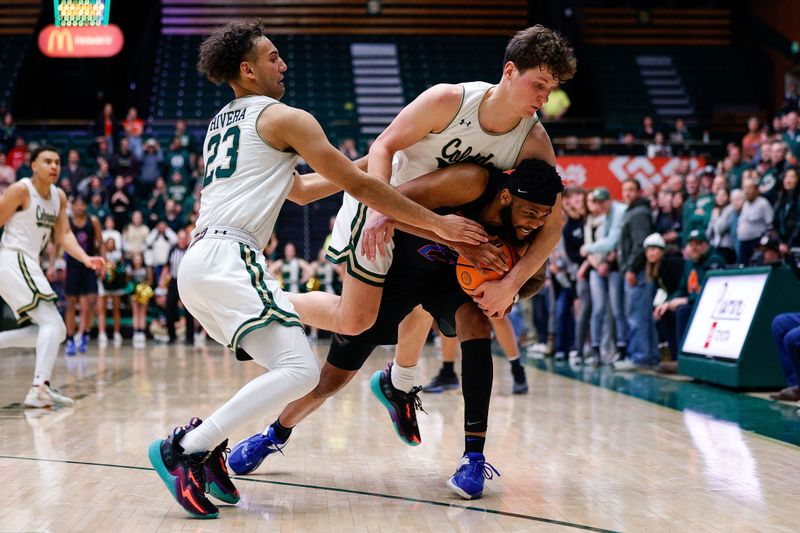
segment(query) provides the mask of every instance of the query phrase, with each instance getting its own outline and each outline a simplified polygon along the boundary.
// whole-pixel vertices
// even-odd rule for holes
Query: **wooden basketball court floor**
[[[256,364],[237,362],[228,351],[211,343],[208,348],[150,345],[144,350],[91,346],[86,355],[69,358],[59,355],[53,382],[78,399],[74,408],[24,411],[19,405],[30,383],[34,360],[32,352],[0,351],[0,531],[104,532],[197,531],[376,531],[408,532],[427,531],[797,531],[800,490],[800,423],[795,406],[771,404],[762,399],[711,390],[682,390],[684,383],[647,376],[577,369],[553,372],[549,364],[528,368],[530,394],[512,397],[507,362],[495,357],[495,382],[486,456],[503,475],[487,482],[483,499],[470,502],[454,497],[445,486],[463,449],[461,393],[422,396],[427,415],[419,413],[423,443],[414,449],[397,439],[385,411],[369,392],[368,377],[391,358],[391,351],[380,348],[352,384],[296,428],[283,456],[272,456],[255,473],[234,479],[243,497],[238,506],[222,506],[219,520],[190,519],[168,494],[147,460],[147,444],[195,415],[206,415],[261,370]],[[745,410],[761,421],[773,414],[778,420],[773,438],[757,424],[746,430]],[[420,381],[429,379],[439,367],[430,345],[419,367]],[[274,410],[230,437],[234,442],[258,430],[278,414]],[[641,388],[675,409],[634,397]],[[732,419],[718,410],[727,401],[734,401]],[[328,347],[323,341],[318,348],[321,359]],[[740,398],[722,400],[720,393]]]

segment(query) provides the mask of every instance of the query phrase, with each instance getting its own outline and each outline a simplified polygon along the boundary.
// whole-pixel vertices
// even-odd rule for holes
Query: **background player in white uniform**
[[[0,348],[19,347],[36,349],[36,362],[33,383],[24,401],[26,407],[48,407],[56,404],[72,405],[74,401],[52,387],[49,382],[60,344],[66,338],[66,327],[54,303],[57,298],[42,270],[39,261],[40,254],[52,237],[71,256],[89,268],[101,270],[105,261],[100,257],[90,257],[83,250],[71,230],[66,214],[67,199],[65,193],[54,185],[60,173],[60,157],[55,147],[41,146],[32,153],[31,162],[34,176],[19,181],[10,186],[0,198],[0,226],[4,227],[0,248],[0,295],[14,312],[19,324],[29,324],[21,328],[0,333]]]
[[[436,232],[444,238],[473,243],[486,241],[485,231],[477,224],[457,216],[441,217],[411,201],[386,184],[362,172],[328,142],[319,124],[310,114],[278,103],[284,92],[282,80],[287,67],[259,24],[233,24],[217,30],[201,45],[199,67],[213,82],[229,82],[236,97],[211,120],[206,136],[204,154],[206,173],[193,243],[182,260],[178,274],[180,298],[213,339],[230,346],[238,358],[254,360],[271,371],[253,380],[203,422],[193,419],[187,427],[177,427],[169,438],[152,442],[149,452],[151,461],[170,492],[182,507],[195,516],[209,518],[218,516],[218,508],[205,497],[206,486],[214,497],[232,504],[240,498],[228,476],[223,457],[228,434],[239,425],[310,391],[318,382],[319,368],[294,309],[275,279],[268,272],[263,254],[281,207],[287,197],[302,204],[343,189],[399,220]],[[318,175],[300,177],[293,171],[298,155],[333,184]]]

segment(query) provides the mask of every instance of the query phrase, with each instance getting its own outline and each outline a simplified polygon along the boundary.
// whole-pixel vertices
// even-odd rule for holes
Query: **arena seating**
[[[20,69],[27,54],[28,48],[32,42],[32,35],[4,35],[0,34],[0,107],[5,107],[11,105],[15,83]]]
[[[646,115],[655,116],[659,128],[670,126],[676,117],[683,116],[690,125],[707,127],[716,115],[732,111],[749,112],[748,106],[756,101],[751,78],[731,41],[732,12],[726,9],[644,9],[622,8],[585,8],[578,11],[582,59],[580,73],[591,77],[597,93],[598,106],[602,109],[607,129],[618,132],[628,130],[636,132],[641,128],[641,118]],[[668,72],[659,74],[648,62],[662,59]]]

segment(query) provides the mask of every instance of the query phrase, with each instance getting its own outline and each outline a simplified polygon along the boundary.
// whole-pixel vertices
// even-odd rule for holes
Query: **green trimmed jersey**
[[[260,137],[256,125],[260,114],[271,105],[280,104],[277,100],[264,96],[253,95],[235,99],[220,110],[210,123],[206,135],[203,154],[206,168],[201,195],[201,206],[194,235],[211,226],[225,226],[242,230],[253,236],[261,249],[267,246],[281,207],[287,198],[293,184],[297,153],[278,151]]]

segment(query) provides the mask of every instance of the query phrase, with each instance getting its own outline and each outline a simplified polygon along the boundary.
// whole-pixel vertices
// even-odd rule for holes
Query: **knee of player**
[[[459,338],[461,341],[479,338],[489,338],[491,333],[491,326],[489,320],[480,310],[476,305],[470,303],[462,306],[458,311],[456,315],[456,325]]]
[[[344,387],[349,380],[345,377],[337,375],[328,375],[321,373],[318,384],[314,387],[313,394],[316,399],[326,399],[332,396]]]
[[[353,336],[358,335],[368,330],[375,322],[376,317],[363,313],[354,314],[346,317],[342,320],[340,330],[338,333],[345,335]]]
[[[53,334],[58,340],[59,344],[65,341],[67,336],[67,329],[65,324],[62,319],[58,321],[53,323],[51,326]]]
[[[318,385],[320,377],[320,368],[315,356],[311,352],[308,357],[304,357],[302,361],[296,367],[296,378],[300,381],[300,385],[304,390],[304,394],[308,393]]]

